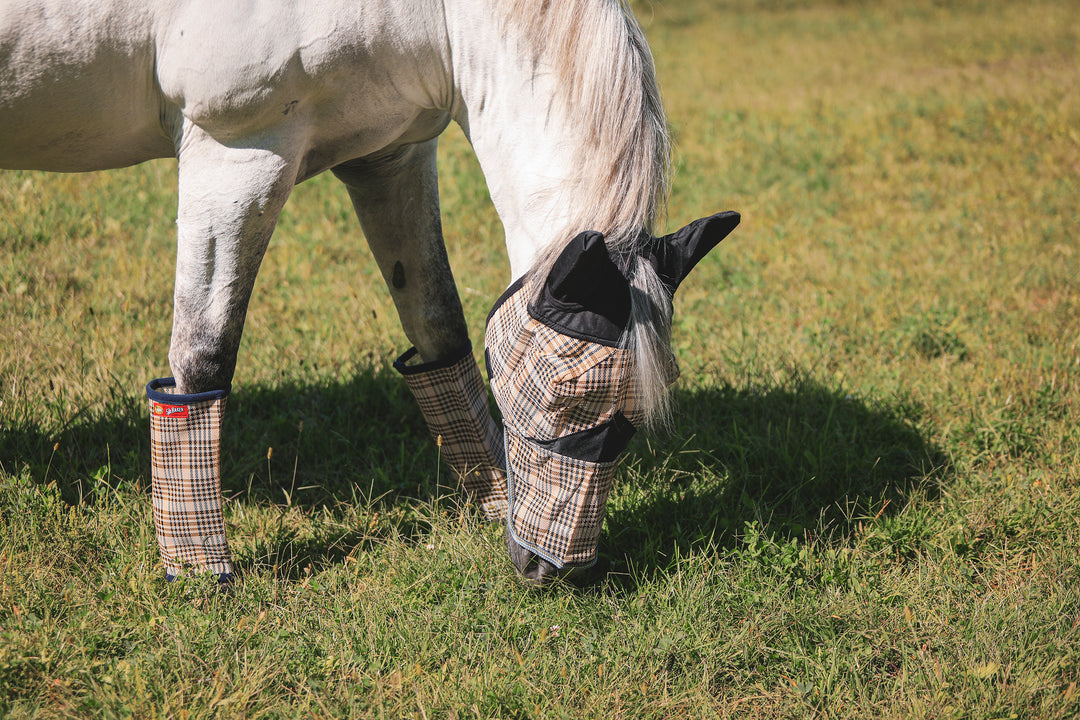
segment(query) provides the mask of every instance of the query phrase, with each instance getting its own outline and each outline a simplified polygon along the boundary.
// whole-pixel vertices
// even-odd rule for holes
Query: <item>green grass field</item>
[[[652,44],[678,150],[667,229],[720,209],[739,209],[744,223],[693,274],[676,298],[675,343],[683,370],[672,431],[635,440],[617,479],[600,548],[613,572],[596,587],[532,592],[515,581],[498,529],[460,506],[411,398],[389,364],[406,342],[342,188],[327,175],[297,187],[271,244],[253,298],[223,439],[227,523],[244,582],[228,597],[206,579],[163,583],[151,522],[146,381],[167,374],[174,254],[175,162],[89,175],[0,174],[0,717],[335,718],[1066,718],[1080,716],[1080,281],[1080,5],[1076,2],[825,2],[668,0],[634,5]],[[441,146],[443,216],[451,258],[478,351],[485,314],[509,278],[500,228],[468,146],[454,129]]]

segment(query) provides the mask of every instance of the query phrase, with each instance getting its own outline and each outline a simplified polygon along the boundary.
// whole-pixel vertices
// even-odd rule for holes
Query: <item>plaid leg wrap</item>
[[[233,571],[225,534],[220,487],[220,429],[228,390],[186,395],[175,394],[175,382],[171,377],[151,381],[147,388],[151,420],[151,456],[153,515],[160,553],[168,576],[178,575],[183,568],[218,574],[224,582]]]
[[[482,510],[488,520],[500,520],[506,518],[507,496],[505,473],[505,457],[501,434],[489,411],[485,384],[472,354],[471,345],[446,361],[413,365],[407,363],[418,354],[414,347],[395,361],[394,366],[403,376],[407,385],[418,403],[432,438],[442,438],[441,453],[447,464],[458,476],[467,494]]]

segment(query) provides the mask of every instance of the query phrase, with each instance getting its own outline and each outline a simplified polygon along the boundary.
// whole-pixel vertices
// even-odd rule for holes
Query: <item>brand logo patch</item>
[[[184,405],[168,405],[154,402],[153,412],[156,416],[168,418],[189,418],[188,407]]]

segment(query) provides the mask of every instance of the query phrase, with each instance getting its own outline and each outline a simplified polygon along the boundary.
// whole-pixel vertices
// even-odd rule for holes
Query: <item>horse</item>
[[[546,275],[569,240],[584,229],[600,233],[631,285],[631,308],[623,343],[634,357],[635,394],[645,422],[662,421],[668,406],[671,300],[653,264],[641,254],[663,209],[670,175],[670,143],[653,62],[643,31],[624,0],[369,0],[242,0],[223,4],[200,0],[24,0],[0,5],[0,168],[72,172],[103,170],[171,156],[178,160],[178,204],[173,324],[168,359],[173,378],[149,387],[153,422],[197,416],[198,402],[223,401],[231,385],[253,282],[282,207],[296,184],[329,170],[344,184],[418,362],[425,368],[443,369],[472,345],[441,233],[436,156],[438,137],[453,121],[460,126],[475,152],[504,230],[512,282]],[[206,497],[177,499],[178,488],[157,476],[188,461],[153,449],[155,521],[169,576],[188,565],[231,577],[232,563],[200,554],[165,557],[171,522],[202,548],[224,543],[223,524],[190,518],[221,511],[202,507]],[[194,443],[155,436],[155,443]],[[491,463],[498,464],[500,448],[489,449]],[[495,497],[490,512],[506,512]]]

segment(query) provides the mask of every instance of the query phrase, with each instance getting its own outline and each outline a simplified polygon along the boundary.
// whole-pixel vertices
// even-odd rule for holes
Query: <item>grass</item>
[[[514,580],[496,528],[459,505],[408,393],[388,365],[405,341],[342,189],[325,176],[298,187],[273,239],[255,291],[223,437],[227,522],[245,582],[229,597],[198,578],[165,585],[154,546],[148,494],[148,435],[143,384],[167,372],[174,246],[175,164],[164,162],[90,176],[0,173],[0,714],[10,717],[406,717],[1065,718],[1080,715],[1080,385],[1080,294],[1076,200],[1080,193],[1080,9],[1075,2],[685,2],[635,4],[652,44],[679,151],[668,228],[721,208],[742,210],[744,223],[683,285],[676,303],[675,343],[683,370],[673,431],[636,439],[616,481],[600,549],[613,572],[597,587],[531,593]],[[486,312],[508,278],[500,227],[467,146],[455,130],[442,143],[440,164],[447,240],[476,345]]]

